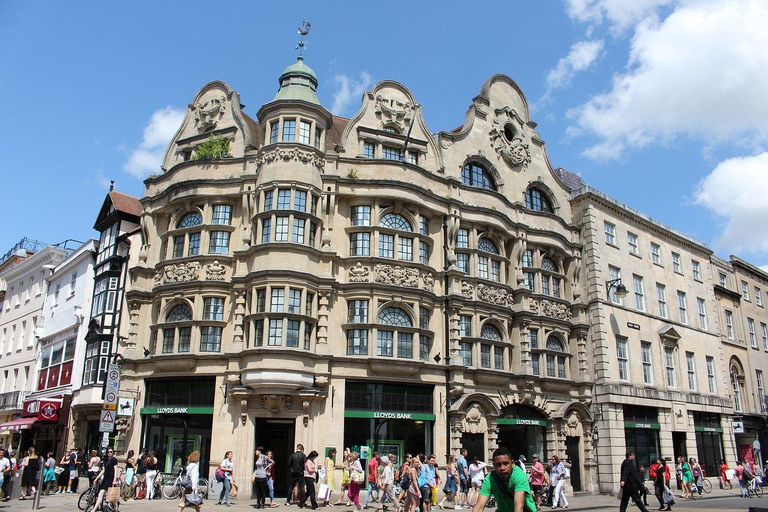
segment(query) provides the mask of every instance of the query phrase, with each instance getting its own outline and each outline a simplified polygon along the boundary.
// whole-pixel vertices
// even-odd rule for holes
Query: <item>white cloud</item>
[[[569,85],[573,76],[578,72],[588,69],[600,56],[603,52],[604,43],[601,39],[591,41],[580,41],[572,45],[567,56],[560,59],[555,67],[549,71],[546,78],[547,86],[547,91],[544,96],[549,96],[552,90]]]
[[[608,23],[613,34],[619,35],[642,20],[650,17],[654,17],[661,7],[675,3],[675,0],[567,0],[567,14],[574,20],[588,25],[588,35],[592,32],[594,26]]]
[[[143,139],[140,145],[131,152],[123,169],[141,180],[150,174],[159,172],[168,145],[184,119],[185,111],[169,106],[154,112],[143,132]]]
[[[362,71],[358,80],[351,78],[344,74],[336,75],[333,80],[337,89],[333,96],[334,100],[331,112],[338,115],[345,115],[347,110],[352,104],[352,102],[360,99],[365,91],[372,83],[372,78],[368,72]]]
[[[587,156],[598,159],[617,159],[627,148],[641,148],[653,142],[668,142],[681,135],[699,140],[708,146],[729,143],[757,148],[768,140],[768,54],[765,50],[768,46],[768,2],[757,0],[704,0],[683,4],[660,23],[647,19],[639,23],[632,41],[627,72],[614,77],[612,88],[609,92],[595,96],[585,104],[568,112],[576,126],[570,133],[593,134],[600,140],[584,152]]]
[[[765,198],[765,194],[768,189],[768,151],[754,156],[731,158],[718,164],[713,171],[700,182],[695,192],[695,201],[711,210],[714,214],[724,220],[724,228],[714,243],[716,249],[727,248],[730,253],[751,252],[768,252],[768,202]]]

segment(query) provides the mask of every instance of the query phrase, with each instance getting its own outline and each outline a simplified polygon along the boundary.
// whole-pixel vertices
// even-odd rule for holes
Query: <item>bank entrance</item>
[[[531,407],[523,405],[512,405],[502,409],[501,414],[497,422],[499,430],[498,439],[498,447],[507,447],[515,458],[522,454],[530,461],[533,455],[537,455],[546,462],[546,431],[547,421],[545,416],[537,410]]]
[[[635,406],[624,406],[625,433],[626,451],[636,453],[635,465],[645,465],[646,471],[644,477],[648,478],[648,469],[652,460],[660,456],[660,448],[659,437],[660,425],[658,421],[658,413],[656,408]]]
[[[288,459],[296,448],[295,437],[295,421],[291,419],[273,419],[257,418],[256,423],[254,447],[262,447],[273,452],[274,468],[274,489],[276,497],[287,497],[290,484],[290,475],[288,469]],[[321,454],[316,463],[322,465],[324,458]],[[309,454],[311,448],[307,447],[304,454]],[[255,488],[252,495],[255,496]]]

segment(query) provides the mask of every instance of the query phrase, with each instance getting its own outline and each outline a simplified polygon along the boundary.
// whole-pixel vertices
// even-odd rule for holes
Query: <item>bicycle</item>
[[[167,477],[163,480],[161,492],[163,497],[170,500],[179,498],[184,491],[183,478],[185,472],[182,470],[176,478],[172,482]],[[209,485],[208,480],[202,477],[198,479],[198,492],[204,499],[208,499],[208,491]]]
[[[754,496],[759,498],[763,496],[763,483],[759,478],[755,477],[750,482],[748,488],[748,496],[751,498],[754,493]]]
[[[98,494],[98,486],[96,485],[91,486],[83,492],[81,494],[78,500],[78,508],[84,511],[90,509],[95,502]]]

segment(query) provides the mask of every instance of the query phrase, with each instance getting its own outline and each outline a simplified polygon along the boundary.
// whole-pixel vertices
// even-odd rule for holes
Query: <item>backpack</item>
[[[223,482],[226,477],[224,472],[220,467],[216,469],[215,477],[217,482]]]
[[[193,489],[191,481],[189,476],[188,474],[183,477],[182,476],[181,483],[182,485],[184,490],[184,494],[191,494],[193,491]]]

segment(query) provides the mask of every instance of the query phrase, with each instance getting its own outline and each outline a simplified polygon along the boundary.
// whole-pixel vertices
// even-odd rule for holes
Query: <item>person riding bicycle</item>
[[[114,449],[107,449],[107,460],[94,480],[96,483],[101,477],[101,482],[99,485],[99,491],[94,510],[98,511],[101,510],[101,504],[108,489],[113,486],[117,485],[119,474],[117,467],[118,462],[114,455]]]

